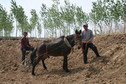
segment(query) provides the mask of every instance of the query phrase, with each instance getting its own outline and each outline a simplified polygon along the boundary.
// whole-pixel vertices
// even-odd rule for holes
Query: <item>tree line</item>
[[[93,31],[97,34],[116,33],[126,33],[126,1],[124,0],[97,0],[96,2],[92,2],[92,8],[90,13],[85,13],[82,8],[83,7],[76,6],[76,5],[69,2],[69,0],[64,0],[64,4],[62,7],[60,4],[60,0],[52,0],[53,2],[52,6],[51,7],[47,7],[46,4],[42,4],[41,7],[40,13],[38,14],[35,9],[31,9],[30,13],[31,15],[31,17],[29,19],[26,15],[23,7],[19,5],[17,5],[16,1],[12,0],[11,1],[11,9],[9,14],[4,7],[0,3],[0,36],[11,36],[11,35],[14,31],[14,27],[16,31],[15,34],[16,38],[18,36],[18,32],[22,32],[21,33],[25,31],[32,35],[33,32],[34,34],[34,36],[37,37],[55,37],[63,35],[68,35],[72,33],[76,29],[81,29],[82,25],[86,23],[90,23],[92,24],[94,28]]]

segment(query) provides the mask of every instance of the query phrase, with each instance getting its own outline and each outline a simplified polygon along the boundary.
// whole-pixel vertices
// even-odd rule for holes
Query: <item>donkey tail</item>
[[[32,66],[36,57],[36,53],[37,49],[36,47],[32,52],[30,56],[31,62]]]

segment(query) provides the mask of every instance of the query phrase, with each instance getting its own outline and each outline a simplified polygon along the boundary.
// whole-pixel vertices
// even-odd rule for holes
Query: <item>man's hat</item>
[[[23,32],[23,36],[25,33],[27,36],[27,32]]]
[[[88,24],[84,24],[86,25],[83,25],[83,27],[88,27]]]

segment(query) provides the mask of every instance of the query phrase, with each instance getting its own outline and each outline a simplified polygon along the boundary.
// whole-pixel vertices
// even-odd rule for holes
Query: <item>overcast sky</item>
[[[46,4],[46,6],[51,7],[52,1],[53,0],[15,0],[17,4],[18,5],[20,5],[24,8],[25,12],[25,13],[28,17],[30,15],[30,11],[31,9],[35,9],[37,12],[37,14],[40,10],[42,3]],[[82,7],[83,11],[87,13],[89,13],[92,8],[92,2],[96,1],[98,0],[69,0],[70,2],[71,3],[76,4],[78,6]],[[7,11],[10,11],[11,3],[10,4],[11,0],[0,0],[0,4],[5,8],[6,8]],[[64,3],[64,0],[60,0],[60,4],[63,5],[62,3]]]

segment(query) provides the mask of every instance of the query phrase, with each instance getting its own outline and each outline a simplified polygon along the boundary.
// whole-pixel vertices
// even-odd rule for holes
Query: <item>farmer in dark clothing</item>
[[[22,64],[24,64],[25,60],[26,51],[33,51],[34,49],[29,43],[29,41],[27,37],[27,32],[24,32],[23,34],[23,38],[21,40],[21,45],[22,57]]]
[[[83,54],[83,58],[84,64],[87,64],[87,58],[88,48],[91,48],[94,52],[96,55],[96,57],[100,57],[99,53],[98,52],[97,47],[92,43],[93,39],[93,34],[92,30],[88,29],[88,25],[86,24],[87,25],[83,25],[84,31],[82,33],[82,44]]]

